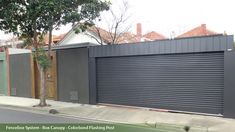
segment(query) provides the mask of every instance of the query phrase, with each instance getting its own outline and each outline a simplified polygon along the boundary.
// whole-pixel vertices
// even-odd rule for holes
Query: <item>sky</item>
[[[234,0],[125,0],[128,4],[128,10],[127,14],[131,16],[129,20],[127,25],[131,25],[130,31],[136,34],[136,23],[142,23],[142,29],[144,34],[151,31],[155,31],[169,37],[171,36],[173,31],[176,36],[202,24],[206,24],[207,28],[218,33],[224,33],[225,30],[227,34],[235,34],[235,9]],[[110,0],[112,3],[112,7],[117,13],[122,4],[122,0]],[[106,20],[102,20],[99,24],[101,27],[106,28],[107,26],[107,19],[109,19],[107,11],[101,15],[106,17]],[[65,33],[70,30],[71,26],[62,26],[60,31],[55,31],[54,34],[58,34]],[[1,38],[0,39],[7,39],[8,37],[1,32],[0,34]]]
[[[133,14],[134,19],[134,23],[138,22],[142,23],[142,28],[143,32],[155,31],[169,37],[174,31],[176,35],[181,34],[193,28],[202,24],[206,24],[208,29],[220,33],[224,33],[225,30],[229,34],[235,34],[235,9],[234,0],[125,0],[130,4],[130,8],[134,15]],[[112,2],[117,3],[118,0],[115,0]],[[133,30],[135,32],[135,24]]]

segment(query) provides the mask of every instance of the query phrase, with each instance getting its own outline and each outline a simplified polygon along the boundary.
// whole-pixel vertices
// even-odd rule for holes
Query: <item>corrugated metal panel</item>
[[[8,95],[8,74],[7,70],[8,72],[8,67],[7,67],[8,65],[6,59],[6,53],[4,52],[0,52],[0,95]]]
[[[3,59],[2,61],[0,57],[0,95],[3,94],[4,94],[4,90],[6,89],[5,84],[6,82],[5,79],[6,81],[5,76],[5,72],[6,74],[4,66],[4,62]]]
[[[92,57],[98,57],[119,56],[124,56],[141,55],[162,54],[177,53],[181,53],[202,52],[207,52],[222,51],[226,51],[229,49],[233,49],[233,36],[224,36],[220,35],[222,36],[210,36],[202,37],[188,38],[172,40],[165,40],[150,42],[146,42],[134,44],[109,45],[103,46],[94,46],[90,47],[90,51],[89,56]]]
[[[97,58],[97,89],[98,94],[97,101],[100,103],[107,103],[124,105],[128,105],[150,107],[196,112],[211,113],[215,114],[222,113],[223,103],[224,71],[224,55],[223,51],[218,53],[204,53],[161,55],[141,56],[121,57]]]
[[[235,52],[225,52],[224,56],[224,103],[223,116],[227,118],[235,118],[235,107],[234,103],[235,97],[235,80],[234,82],[235,74],[235,69],[234,71],[235,66],[235,62],[234,60],[235,56]]]
[[[71,102],[82,103],[89,103],[89,90],[88,69],[88,49],[86,48],[79,48],[75,49],[69,49],[57,50],[57,71],[58,77],[57,75],[58,81],[58,100],[61,101]]]
[[[9,63],[10,65],[10,80],[11,94],[12,96],[27,97],[32,97],[32,77],[31,60],[31,55],[30,53],[27,53],[23,54],[16,54],[10,55]]]

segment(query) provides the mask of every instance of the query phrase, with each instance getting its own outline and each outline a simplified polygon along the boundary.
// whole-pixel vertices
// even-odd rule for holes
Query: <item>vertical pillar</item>
[[[9,97],[11,94],[10,81],[10,62],[9,58],[10,60],[9,51],[7,47],[6,49],[6,53],[5,51],[6,55],[6,76],[7,82],[6,80],[7,86],[7,91]]]
[[[8,72],[7,68],[8,69],[6,57],[6,52],[0,52],[0,58],[1,64],[0,62],[1,67],[0,65],[1,69],[0,68],[1,72],[1,76],[0,74],[1,78],[0,76],[1,81],[0,82],[1,82],[0,87],[0,94],[4,95],[8,95],[8,78],[7,74]]]
[[[96,104],[97,102],[97,96],[96,81],[96,59],[92,57],[90,58],[89,59],[89,96],[90,100],[89,103],[92,104]]]
[[[225,52],[224,57],[224,101],[223,116],[229,118],[235,118],[235,106],[234,102],[235,98],[235,52],[233,51],[229,51],[231,52]]]

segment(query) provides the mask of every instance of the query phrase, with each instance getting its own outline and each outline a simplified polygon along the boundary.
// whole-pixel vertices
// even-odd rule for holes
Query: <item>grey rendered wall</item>
[[[233,49],[234,45],[233,44],[233,36],[225,36],[219,35],[221,36],[215,36],[199,37],[189,38],[170,40],[155,41],[151,42],[146,42],[134,44],[111,45],[103,46],[96,46],[90,47],[90,57],[100,57],[123,56],[142,55],[161,54],[182,53],[204,52],[225,51],[229,49]]]
[[[224,65],[225,69],[224,74],[224,107],[223,113],[224,117],[235,118],[235,102],[234,104],[235,98],[235,53],[234,51],[232,52],[225,52]]]
[[[9,58],[10,66],[10,82],[11,96],[28,97],[32,97],[32,78],[31,61],[31,54],[29,53],[25,54],[18,54],[10,55],[10,60]]]
[[[84,103],[89,103],[89,90],[88,69],[88,48],[76,48],[74,49],[65,49],[57,50],[57,66],[58,84],[58,99],[61,101],[71,102]]]

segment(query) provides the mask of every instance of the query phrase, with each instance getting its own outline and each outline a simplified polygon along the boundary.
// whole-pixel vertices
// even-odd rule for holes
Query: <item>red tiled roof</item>
[[[150,32],[142,36],[150,40],[160,40],[165,39],[167,38],[163,35],[154,31]]]
[[[98,36],[98,30],[100,33],[101,37],[105,43],[111,43],[112,41],[112,36],[113,34],[101,28],[97,27],[93,27],[95,26],[92,27],[87,30],[90,31],[94,33]],[[118,36],[117,40],[116,38],[116,42],[117,44],[126,43],[131,43],[138,42],[138,39],[135,37],[137,36],[129,32],[126,32]]]
[[[105,30],[101,28],[94,26],[91,27],[87,29],[88,31],[94,33],[99,39],[99,33],[101,37],[102,38],[102,42],[103,41],[106,43],[110,43],[112,40],[111,36],[110,36],[109,32],[108,32]]]
[[[118,43],[133,43],[138,42],[139,39],[138,39],[136,35],[131,33],[132,32],[128,32],[121,34],[121,35],[118,39]]]
[[[202,24],[202,25],[192,29],[193,30],[187,31],[187,32],[180,35],[175,38],[178,38],[193,37],[196,36],[206,36],[218,34],[218,33],[215,32],[207,29],[206,24]]]
[[[64,34],[56,35],[52,35],[52,44],[55,44],[61,40],[65,37],[66,33]],[[47,33],[44,37],[44,43],[47,44],[49,43],[49,37]]]
[[[136,35],[130,32],[126,32],[122,34],[119,36],[118,37],[116,42],[117,44],[126,43],[134,43],[144,41],[150,41],[166,39],[166,37],[161,34],[154,31],[153,31],[151,32],[150,32],[142,36]],[[111,35],[114,35],[112,34],[111,34],[107,31],[101,28],[97,27],[93,27],[95,26],[92,27],[87,30],[91,31],[97,35],[98,35],[98,31],[99,29],[100,34],[103,39],[104,42],[107,43],[111,43],[112,40]]]

